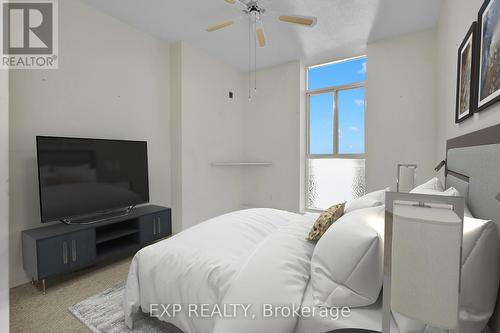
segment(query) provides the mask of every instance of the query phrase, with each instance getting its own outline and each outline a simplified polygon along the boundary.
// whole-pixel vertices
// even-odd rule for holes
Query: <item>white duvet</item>
[[[202,223],[166,240],[147,247],[138,252],[132,261],[127,282],[124,303],[125,320],[129,328],[133,326],[134,315],[141,310],[146,313],[153,311],[159,319],[171,323],[187,333],[271,332],[276,333],[293,332],[297,319],[294,315],[283,317],[281,312],[276,318],[267,316],[281,305],[292,309],[294,305],[300,306],[310,276],[310,260],[314,245],[304,239],[315,220],[315,215],[302,215],[271,209],[252,209],[227,214]]]

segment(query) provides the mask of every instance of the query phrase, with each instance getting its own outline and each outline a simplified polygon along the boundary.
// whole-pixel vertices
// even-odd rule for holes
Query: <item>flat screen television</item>
[[[140,141],[131,141],[72,138],[38,136],[36,140],[39,182],[41,217],[42,223],[59,220],[64,221],[70,221],[128,208],[141,204],[149,202],[147,143]]]

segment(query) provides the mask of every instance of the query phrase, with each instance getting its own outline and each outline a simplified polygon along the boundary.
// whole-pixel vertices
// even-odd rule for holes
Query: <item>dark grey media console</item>
[[[106,261],[133,254],[141,248],[160,239],[170,236],[172,232],[171,223],[171,209],[153,205],[134,208],[128,215],[110,219],[104,222],[87,225],[67,225],[62,223],[44,227],[23,231],[22,236],[23,266],[27,274],[32,277],[32,281],[41,281],[43,290],[45,293],[45,280],[49,278],[101,263]]]

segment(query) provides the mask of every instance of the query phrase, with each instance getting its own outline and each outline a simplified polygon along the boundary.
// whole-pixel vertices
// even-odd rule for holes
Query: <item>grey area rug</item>
[[[150,317],[141,313],[137,316],[132,330],[125,325],[122,303],[125,286],[120,284],[101,293],[84,300],[70,307],[69,311],[84,324],[94,333],[182,333],[179,329],[169,324]]]

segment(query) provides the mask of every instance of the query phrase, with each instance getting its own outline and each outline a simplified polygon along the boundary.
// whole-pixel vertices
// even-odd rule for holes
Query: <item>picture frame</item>
[[[475,97],[476,65],[476,56],[477,24],[475,21],[471,26],[466,35],[458,50],[457,73],[457,85],[456,100],[455,123],[460,123],[473,115],[475,111]]]
[[[481,111],[497,103],[500,99],[500,38],[497,37],[500,35],[500,0],[486,0],[483,4],[478,14],[476,58],[477,60],[476,69],[476,76],[475,101],[476,111]]]

